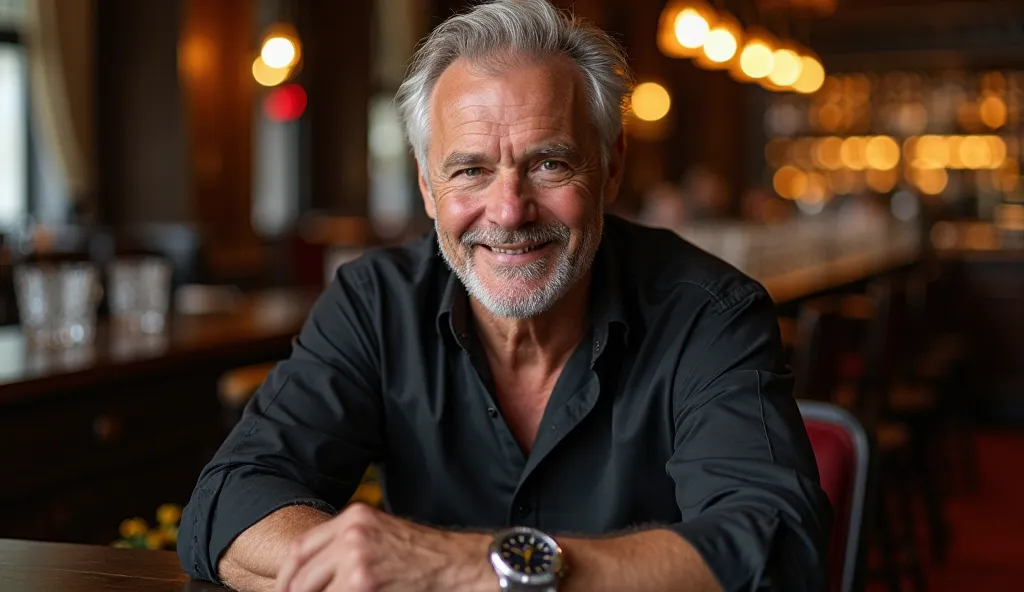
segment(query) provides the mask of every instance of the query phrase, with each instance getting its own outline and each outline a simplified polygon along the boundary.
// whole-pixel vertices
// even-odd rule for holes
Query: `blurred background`
[[[416,188],[415,169],[392,100],[416,44],[433,26],[470,3],[461,0],[0,0],[0,435],[0,537],[173,546],[172,531],[146,541],[147,526],[123,518],[149,516],[160,503],[184,504],[197,475],[273,362],[284,357],[313,299],[338,265],[373,247],[416,237],[430,228]],[[1005,0],[558,0],[553,3],[610,30],[625,46],[639,83],[628,110],[626,180],[613,212],[642,223],[671,229],[761,281],[778,304],[782,334],[802,400],[823,400],[847,409],[870,429],[877,464],[864,532],[866,575],[872,589],[1013,589],[1024,575],[1024,482],[1015,467],[1024,452],[1024,196],[1020,171],[1024,133],[1024,2]],[[370,474],[358,495],[382,503]]]

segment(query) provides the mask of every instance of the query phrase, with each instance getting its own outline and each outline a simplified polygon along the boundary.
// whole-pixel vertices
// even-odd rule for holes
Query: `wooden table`
[[[0,590],[7,592],[93,592],[97,591],[168,592],[214,592],[228,589],[206,582],[189,580],[180,567],[176,553],[166,551],[151,551],[116,549],[110,547],[0,539]]]

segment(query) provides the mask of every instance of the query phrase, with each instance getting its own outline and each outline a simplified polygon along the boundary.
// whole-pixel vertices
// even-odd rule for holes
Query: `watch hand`
[[[523,555],[524,561],[528,563],[530,562],[530,559],[533,553],[534,549],[532,547],[527,549]]]
[[[509,550],[510,552],[520,556],[523,557],[524,555],[523,551],[520,549],[513,547],[512,546]]]

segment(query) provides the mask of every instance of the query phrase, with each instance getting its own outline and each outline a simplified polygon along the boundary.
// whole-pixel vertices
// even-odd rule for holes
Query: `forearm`
[[[288,547],[292,540],[314,527],[329,520],[331,516],[307,506],[295,505],[275,511],[240,534],[228,548],[218,563],[218,573],[222,581],[233,589],[248,592],[272,591],[277,572],[286,555]]]
[[[709,592],[722,590],[706,564],[693,546],[680,536],[668,530],[650,530],[611,538],[595,539],[558,538],[558,542],[563,547],[568,565],[567,575],[560,589],[568,592],[610,590],[653,591],[675,590],[687,592]]]

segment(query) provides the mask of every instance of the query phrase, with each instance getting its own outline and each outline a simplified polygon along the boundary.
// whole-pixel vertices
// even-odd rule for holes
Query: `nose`
[[[489,222],[504,229],[515,230],[526,224],[537,221],[537,204],[516,171],[509,171],[502,174],[497,183],[492,185],[486,208],[486,215]]]

